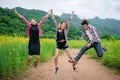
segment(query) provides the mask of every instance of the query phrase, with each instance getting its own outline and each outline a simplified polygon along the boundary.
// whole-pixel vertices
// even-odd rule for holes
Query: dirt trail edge
[[[66,54],[63,54],[63,55],[59,57],[59,71],[56,75],[54,72],[54,59],[48,61],[44,63],[39,64],[37,68],[31,68],[31,70],[26,73],[23,78],[23,80],[120,80],[120,76],[116,75],[110,70],[109,70],[99,62],[97,62],[93,59],[88,59],[88,56],[87,55],[83,55],[82,57],[79,61],[77,66],[77,70],[75,72],[72,68],[72,64],[68,62],[68,58]],[[74,57],[78,54],[79,50],[80,49],[70,49],[72,56]]]

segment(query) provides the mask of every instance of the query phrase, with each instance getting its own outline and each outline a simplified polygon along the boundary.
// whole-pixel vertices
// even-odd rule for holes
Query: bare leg
[[[32,55],[29,55],[28,58],[27,65],[30,66],[31,58],[32,60]]]
[[[39,55],[36,55],[36,59],[34,63],[34,67],[36,68],[39,60]]]
[[[60,51],[59,49],[56,49],[55,58],[55,74],[57,74],[59,68],[58,67],[58,59]]]
[[[60,51],[59,49],[56,49],[55,58],[55,67],[58,67],[58,59]]]
[[[65,48],[65,51],[70,60],[74,61],[75,65],[74,63],[73,66],[73,70],[76,70],[75,63],[76,65],[77,64],[76,60],[73,58],[72,57],[70,53],[70,51],[68,47],[66,50]]]
[[[65,51],[69,59],[73,59],[70,53],[70,52],[69,48],[67,48],[63,51]]]

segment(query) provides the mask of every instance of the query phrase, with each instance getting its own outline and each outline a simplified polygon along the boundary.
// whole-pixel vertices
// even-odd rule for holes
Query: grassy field
[[[93,50],[93,49],[88,51],[88,53],[90,56],[90,58],[94,58],[100,60],[103,64],[109,68],[114,70],[116,73],[120,73],[120,41],[116,40],[110,40],[108,41],[104,40],[102,41],[103,45],[105,45],[107,49],[107,52],[105,52],[103,57],[102,58],[98,58],[96,54],[95,50]]]
[[[14,75],[17,75],[18,76],[22,71],[27,69],[26,60],[27,62],[28,52],[28,38],[20,37],[12,37],[4,36],[0,36],[0,76],[5,78],[9,76],[10,77],[14,77]],[[55,52],[55,40],[53,39],[40,39],[41,45],[41,50],[40,61],[43,62],[48,60],[53,57],[53,56]],[[34,57],[35,59],[35,56]]]
[[[91,49],[86,52],[85,53],[89,55],[89,58],[93,58],[98,60],[102,62],[103,64],[104,65],[111,69],[113,69],[118,75],[120,72],[120,40],[102,40],[101,42],[102,44],[100,45],[104,45],[107,49],[107,52],[105,52],[103,57],[101,58],[97,57],[97,55],[93,47],[92,49]],[[79,41],[72,40],[68,42],[70,43],[69,44],[71,48],[82,48],[86,43],[86,41],[82,41],[78,40]]]
[[[27,66],[26,63],[28,55],[28,38],[20,37],[14,37],[4,36],[0,36],[0,77],[4,77],[4,78],[17,76],[23,71],[27,70]],[[90,58],[93,58],[101,60],[103,64],[111,68],[116,69],[119,73],[120,69],[120,41],[115,40],[111,40],[107,41],[106,40],[102,40],[102,44],[106,46],[108,50],[104,55],[103,57],[99,59],[96,54],[95,50],[93,49],[87,51],[86,54],[87,52],[90,56]],[[55,40],[53,39],[42,39],[44,38],[40,39],[41,45],[41,50],[40,61],[43,62],[48,60],[53,57],[55,53],[55,49],[56,45],[55,44]],[[86,41],[82,40],[83,41],[77,40],[70,40],[69,43],[69,47],[72,48],[80,48],[85,45]]]

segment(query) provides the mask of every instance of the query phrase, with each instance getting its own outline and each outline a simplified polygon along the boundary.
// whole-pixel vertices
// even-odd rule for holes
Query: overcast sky
[[[61,15],[63,12],[66,13],[71,13],[72,10],[74,10],[77,15],[81,18],[92,18],[96,16],[100,17],[101,18],[114,18],[120,20],[120,0],[0,0],[0,7],[6,8],[5,7],[11,8],[18,7],[18,6],[21,7],[28,9],[37,9],[47,11],[50,9],[53,9],[55,14],[57,15]]]

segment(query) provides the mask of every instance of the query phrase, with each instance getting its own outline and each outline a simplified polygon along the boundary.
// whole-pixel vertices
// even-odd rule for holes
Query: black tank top
[[[39,34],[38,36],[39,31],[37,25],[32,25],[30,29],[30,41],[35,42],[39,42]]]
[[[64,31],[63,29],[60,33],[57,29],[57,41],[60,41],[64,39],[65,41],[65,36]]]

